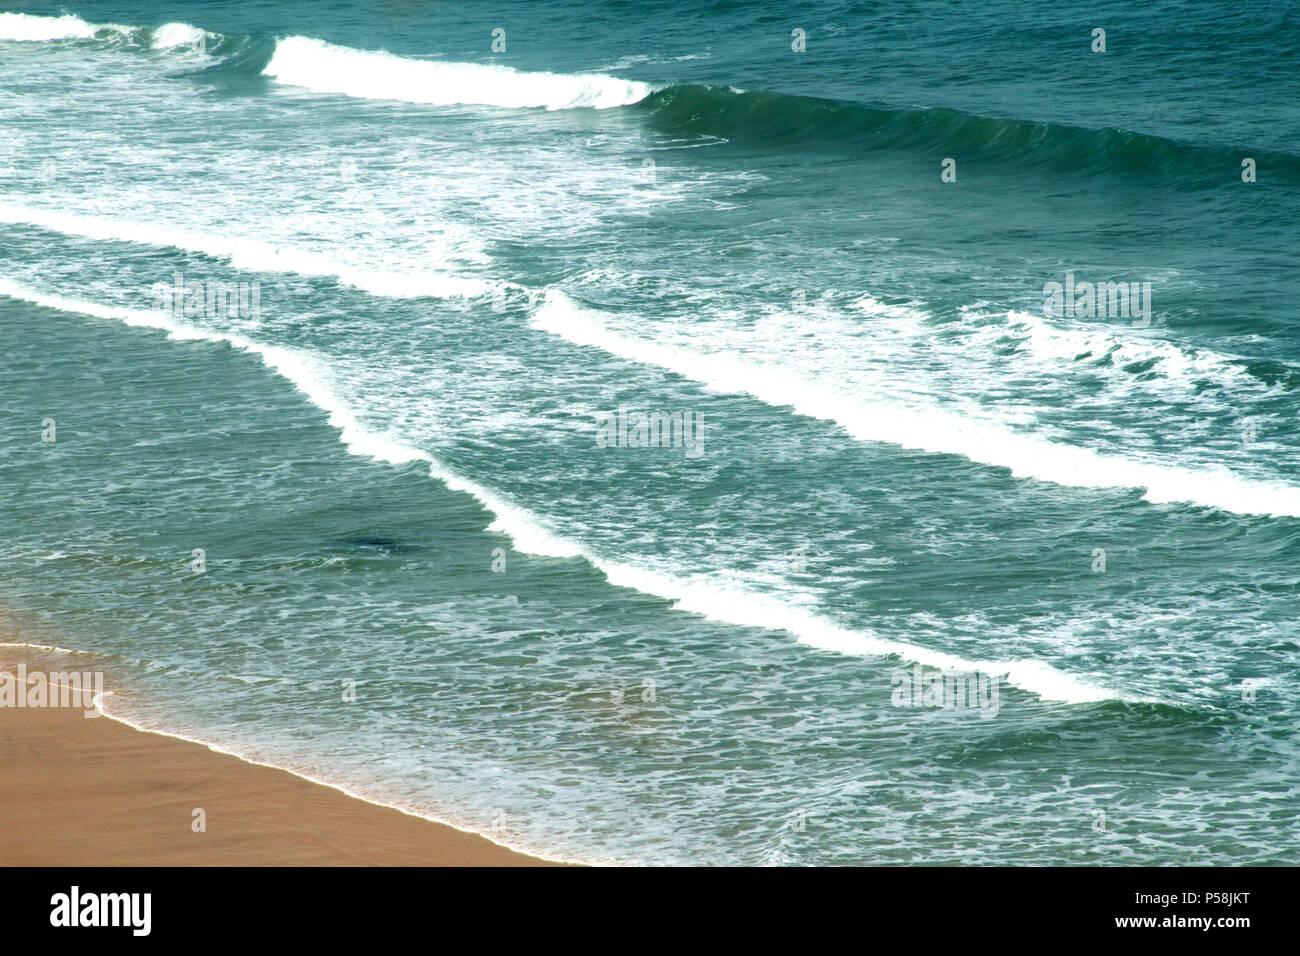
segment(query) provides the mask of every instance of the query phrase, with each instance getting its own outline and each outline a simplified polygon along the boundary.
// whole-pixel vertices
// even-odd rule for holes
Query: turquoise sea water
[[[955,4],[527,3],[16,3],[0,16],[0,606],[26,639],[68,648],[117,679],[108,710],[552,856],[637,863],[1293,864],[1297,862],[1300,560],[1300,253],[1295,216],[1300,193],[1300,10],[1290,3],[1096,3],[1073,8],[1017,1]],[[981,674],[998,689],[994,707],[899,707],[898,680],[916,667]],[[1045,313],[1044,285],[1072,281],[1145,283],[1148,316]],[[691,440],[665,447],[607,446],[606,413],[690,420]],[[243,310],[198,297],[164,312],[158,292],[187,282],[243,290]]]

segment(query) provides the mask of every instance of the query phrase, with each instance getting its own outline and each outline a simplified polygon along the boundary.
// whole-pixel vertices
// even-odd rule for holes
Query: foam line
[[[363,427],[333,387],[328,370],[315,357],[296,350],[258,343],[240,334],[207,332],[179,322],[165,313],[114,307],[42,293],[7,279],[0,279],[0,294],[50,308],[162,330],[174,339],[222,342],[258,356],[266,366],[289,381],[328,416],[329,423],[340,431],[340,439],[351,453],[395,464],[417,461],[427,463],[430,476],[473,497],[496,517],[488,528],[511,538],[517,551],[545,556],[585,559],[612,583],[674,602],[672,607],[724,624],[788,631],[802,644],[851,655],[893,656],[928,666],[1005,677],[1011,683],[1042,698],[1070,703],[1137,699],[1066,674],[1039,660],[971,660],[898,641],[883,639],[867,630],[852,630],[761,593],[721,586],[703,576],[684,579],[608,559],[548,528],[538,517],[480,484],[455,472],[424,451]]]
[[[1300,486],[1244,478],[1222,467],[1195,469],[1127,458],[1036,437],[938,408],[858,400],[776,366],[728,354],[681,349],[612,331],[603,313],[581,307],[562,291],[551,289],[530,321],[533,326],[578,345],[589,346],[637,363],[653,365],[694,380],[716,391],[748,395],[768,405],[793,408],[796,413],[837,424],[857,440],[883,442],[925,452],[957,455],[981,464],[1008,468],[1014,477],[1035,479],[1069,487],[1144,489],[1144,498],[1154,503],[1189,503],[1237,513],[1300,517]]]
[[[47,17],[16,13],[0,13],[0,40],[32,42],[66,39],[84,39],[93,37],[100,28],[72,15],[65,15],[58,17]]]
[[[498,65],[417,60],[384,52],[353,49],[302,36],[293,36],[278,40],[273,56],[263,72],[278,82],[322,93],[334,93],[360,98],[440,105],[481,105],[511,108],[543,108],[549,110],[581,108],[607,109],[636,103],[653,91],[648,84],[597,74],[560,74],[545,72],[524,72]]]
[[[374,295],[398,298],[436,297],[440,298],[485,296],[507,287],[505,283],[430,272],[408,273],[362,267],[325,255],[261,241],[210,234],[114,218],[105,218],[0,202],[0,223],[32,225],[60,233],[104,241],[121,241],[174,248],[228,260],[237,269],[335,278],[342,283]]]

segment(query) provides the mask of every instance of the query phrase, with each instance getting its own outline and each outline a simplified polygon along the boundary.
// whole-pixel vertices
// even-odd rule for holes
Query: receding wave
[[[1224,468],[1193,469],[1134,459],[1042,439],[939,408],[854,399],[780,367],[727,354],[711,354],[631,337],[610,328],[603,313],[581,307],[565,293],[552,289],[531,319],[533,326],[579,345],[593,347],[634,362],[653,365],[690,378],[714,390],[748,395],[771,406],[792,408],[796,413],[837,424],[857,440],[882,442],[931,453],[955,454],[982,464],[1007,468],[1013,475],[1071,487],[1145,489],[1144,497],[1154,503],[1189,503],[1238,513],[1300,517],[1300,486],[1244,478]]]
[[[266,367],[283,377],[325,413],[350,453],[394,464],[424,462],[431,476],[450,488],[470,495],[495,516],[488,529],[509,537],[518,551],[546,556],[584,559],[602,573],[610,583],[673,601],[674,607],[720,623],[788,632],[805,645],[852,655],[891,656],[933,667],[1003,676],[1011,683],[1043,699],[1075,703],[1139,699],[1121,692],[1097,686],[1038,660],[972,660],[878,636],[870,631],[847,628],[816,614],[761,593],[720,584],[705,574],[684,578],[609,559],[550,529],[537,515],[451,469],[426,452],[364,426],[334,386],[330,369],[315,356],[299,350],[260,343],[241,334],[201,330],[160,311],[121,308],[44,293],[8,279],[0,279],[0,294],[41,306],[163,331],[173,339],[221,342],[256,355]]]
[[[416,60],[380,51],[358,50],[307,37],[295,36],[279,40],[264,73],[279,82],[319,92],[341,94],[354,97],[439,105],[482,105],[515,108],[544,108],[550,110],[581,108],[607,109],[637,102],[652,92],[648,84],[597,74],[561,74],[542,72],[523,72],[497,65]]]

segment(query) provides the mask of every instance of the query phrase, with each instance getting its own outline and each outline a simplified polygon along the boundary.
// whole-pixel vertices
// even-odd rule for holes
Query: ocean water
[[[112,675],[108,711],[557,858],[647,864],[1297,864],[1300,774],[1300,411],[1300,6],[1280,2],[988,3],[483,2],[177,3],[10,4],[0,16],[0,609],[15,632]],[[992,693],[975,706],[907,706],[906,681],[940,672],[975,674]],[[1132,312],[1047,307],[1052,283],[1136,283]],[[637,415],[681,416],[669,447],[636,446]]]

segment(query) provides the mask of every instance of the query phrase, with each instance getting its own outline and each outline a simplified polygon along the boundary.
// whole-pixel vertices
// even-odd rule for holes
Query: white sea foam
[[[66,234],[107,241],[124,241],[176,248],[229,260],[236,269],[332,277],[343,283],[375,295],[400,298],[425,297],[476,297],[492,294],[506,287],[504,283],[427,271],[413,273],[373,268],[320,253],[258,240],[244,239],[116,218],[98,217],[0,202],[0,222],[34,225]]]
[[[883,442],[926,452],[959,455],[977,463],[1008,468],[1013,475],[1072,487],[1145,489],[1145,499],[1159,503],[1185,502],[1240,513],[1300,517],[1300,487],[1284,483],[1244,478],[1222,467],[1192,469],[1132,458],[1047,440],[935,406],[854,398],[780,366],[732,353],[711,353],[653,342],[612,331],[604,314],[582,307],[560,290],[550,290],[531,320],[533,326],[580,345],[593,347],[634,362],[657,366],[695,380],[716,391],[749,395],[772,406],[793,408],[799,414],[835,423],[857,440]]]
[[[0,647],[14,647],[40,650],[44,652],[55,653],[60,655],[77,654],[81,654],[85,653],[55,646],[36,643],[24,642],[9,642],[0,642]]]
[[[206,36],[205,31],[185,23],[173,22],[162,25],[153,31],[152,46],[156,49],[169,49],[177,47],[194,45]]]
[[[1127,338],[1102,329],[1058,326],[1044,317],[1020,311],[1011,311],[1006,317],[1010,327],[1021,333],[1019,347],[1040,360],[1072,361],[1082,357],[1098,360],[1107,357],[1117,366],[1148,363],[1165,379],[1192,386],[1199,380],[1208,379],[1223,383],[1256,387],[1260,384],[1233,363],[1231,357],[1205,349],[1193,351],[1155,337]]]
[[[895,640],[884,639],[868,631],[843,627],[814,613],[748,590],[728,588],[701,578],[688,580],[626,565],[588,557],[612,583],[672,600],[676,609],[692,612],[718,622],[792,633],[802,644],[848,655],[893,656],[939,669],[1004,676],[1009,682],[1044,699],[1074,703],[1133,698],[1119,692],[1103,688],[1060,671],[1045,662],[1031,659],[1013,660],[973,660]]]
[[[636,103],[654,90],[649,84],[596,73],[572,74],[521,71],[501,65],[435,61],[409,58],[380,51],[354,49],[303,36],[280,38],[264,74],[285,85],[360,98],[440,105],[474,105],[555,110],[582,108],[607,109]],[[110,24],[92,24],[72,15],[46,17],[17,13],[0,13],[0,40],[31,41],[93,38],[98,31],[108,28],[125,35],[139,30]],[[205,35],[204,31],[186,23],[170,22],[153,30],[152,45],[157,50],[194,45]]]
[[[430,475],[451,488],[469,494],[495,516],[489,528],[510,538],[520,552],[566,558],[581,557],[604,574],[611,583],[674,601],[674,607],[724,624],[784,630],[806,645],[852,655],[891,655],[928,666],[1004,676],[1013,684],[1046,699],[1078,703],[1131,697],[1087,682],[1035,660],[971,660],[898,641],[883,639],[868,631],[845,628],[814,613],[754,591],[718,583],[716,577],[701,575],[684,578],[608,559],[546,527],[541,519],[482,485],[455,472],[424,451],[364,427],[335,388],[331,374],[319,358],[301,351],[258,343],[241,334],[202,331],[160,311],[126,309],[44,293],[0,277],[0,294],[52,308],[162,330],[174,339],[222,342],[257,355],[266,366],[285,378],[325,413],[350,453],[396,464],[418,461],[427,463]]]
[[[81,39],[93,37],[99,28],[72,15],[65,15],[57,17],[47,17],[16,13],[0,13],[0,40],[27,41],[44,41],[60,39]]]
[[[302,36],[293,36],[279,40],[264,73],[287,85],[362,98],[442,105],[480,105],[517,108],[567,109],[585,107],[604,109],[635,103],[653,91],[648,84],[597,74],[559,74],[544,72],[523,72],[497,65],[414,60],[385,52],[353,49]]]

